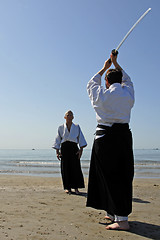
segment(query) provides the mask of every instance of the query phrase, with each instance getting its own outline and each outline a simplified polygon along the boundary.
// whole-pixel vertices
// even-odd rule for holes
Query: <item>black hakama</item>
[[[63,185],[64,189],[68,189],[68,190],[72,188],[75,189],[80,188],[84,188],[84,180],[81,168],[80,161],[77,154],[76,154],[78,151],[79,150],[77,144],[73,142],[67,141],[61,144],[61,152],[62,156],[61,161],[61,170]]]
[[[100,135],[104,134],[104,136],[94,140],[92,151],[91,161],[89,175],[87,206],[107,211],[107,213],[113,216],[115,215],[122,216],[127,216],[131,213],[132,209],[132,184],[134,173],[134,162],[132,146],[132,135],[130,130],[128,124],[113,124],[112,128],[101,125],[97,126],[105,130],[96,131],[96,135]]]

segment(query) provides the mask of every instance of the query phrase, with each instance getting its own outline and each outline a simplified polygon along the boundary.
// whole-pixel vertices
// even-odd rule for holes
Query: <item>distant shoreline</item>
[[[27,174],[29,175],[25,174],[27,175],[23,174],[13,174],[5,173],[7,174],[3,173],[0,173],[0,177],[3,176],[1,177],[6,176],[6,177],[8,176],[13,177],[11,176],[15,177],[13,176],[18,177],[24,177],[33,178],[31,177],[40,178],[55,178],[53,179],[60,178],[61,180],[61,174],[59,173],[56,175],[55,173],[52,177],[51,175],[49,176],[44,175],[40,176],[39,174],[37,175]],[[156,179],[160,179],[160,177],[150,177],[152,176],[148,177],[145,177],[141,176],[143,177],[138,177],[134,176],[134,179],[143,179],[141,180],[146,179],[150,180],[149,179],[153,180]],[[88,176],[84,175],[84,178],[88,178]]]

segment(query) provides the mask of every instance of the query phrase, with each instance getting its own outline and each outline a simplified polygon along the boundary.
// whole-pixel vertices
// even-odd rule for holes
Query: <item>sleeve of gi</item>
[[[86,147],[87,145],[87,143],[83,134],[79,125],[78,124],[79,128],[79,132],[78,141],[80,147]]]
[[[126,89],[129,93],[132,98],[134,99],[134,89],[133,84],[130,78],[124,70],[122,70],[123,77],[122,78],[122,87]]]
[[[58,132],[54,142],[52,146],[52,148],[56,149],[60,149],[62,139],[61,134],[61,129],[59,126],[58,131]]]
[[[87,91],[92,104],[92,105],[96,102],[98,98],[101,93],[102,90],[103,92],[103,87],[101,85],[101,75],[99,74],[97,74],[93,76],[90,80],[87,85]]]

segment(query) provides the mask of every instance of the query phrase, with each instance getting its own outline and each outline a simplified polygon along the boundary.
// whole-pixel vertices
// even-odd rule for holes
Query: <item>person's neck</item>
[[[66,122],[66,123],[68,130],[69,131],[70,131],[72,123],[73,122]]]

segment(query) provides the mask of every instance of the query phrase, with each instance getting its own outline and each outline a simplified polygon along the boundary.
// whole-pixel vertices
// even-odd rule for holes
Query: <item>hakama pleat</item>
[[[113,215],[123,216],[127,216],[131,213],[132,209],[132,184],[134,173],[134,163],[132,147],[132,136],[131,132],[127,126],[119,124],[114,124],[114,127],[106,127],[105,134],[104,136],[94,140],[92,151],[90,168],[89,175],[87,206],[107,211],[108,214]],[[122,125],[126,127],[121,127]]]
[[[65,142],[61,144],[61,152],[62,156],[61,161],[61,170],[63,185],[64,189],[69,189],[74,188],[72,189],[80,188],[84,188],[84,181],[83,174],[81,168],[80,159],[79,159],[77,154],[78,150],[78,147],[76,143],[68,141]]]

